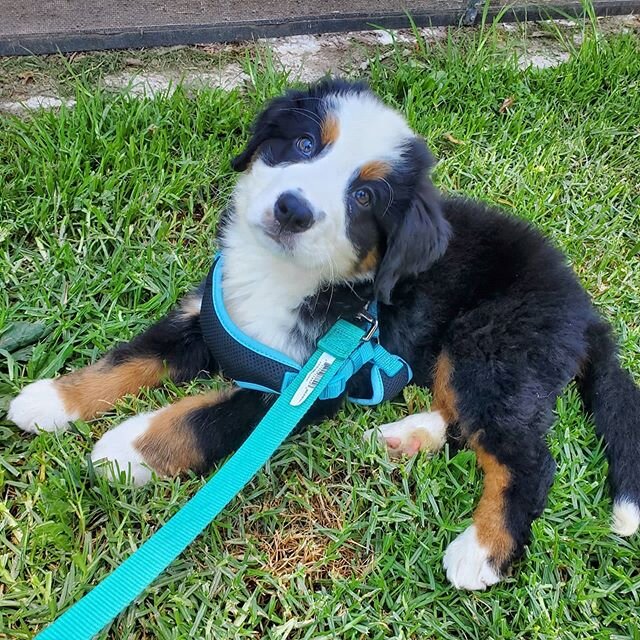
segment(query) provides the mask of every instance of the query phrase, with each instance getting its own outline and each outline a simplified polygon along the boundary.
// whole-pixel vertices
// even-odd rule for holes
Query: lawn
[[[259,476],[142,597],[98,637],[115,639],[250,638],[296,639],[463,638],[640,638],[640,536],[623,541],[608,530],[611,510],[603,451],[572,387],[558,400],[556,424],[548,438],[559,468],[546,511],[534,526],[532,543],[510,579],[484,593],[457,592],[446,581],[441,562],[445,546],[469,524],[481,481],[472,452],[391,462],[382,451],[360,442],[364,429],[429,406],[429,396],[409,386],[404,400],[370,409],[348,405],[337,418],[289,440]],[[162,314],[205,273],[214,249],[214,227],[235,181],[228,161],[243,144],[252,113],[288,83],[264,54],[243,60],[253,80],[244,91],[182,92],[141,101],[103,93],[83,74],[73,80],[76,108],[19,119],[0,116],[0,378],[2,405],[25,383],[88,364],[117,341],[126,340]],[[599,36],[586,23],[581,46],[563,42],[571,51],[569,62],[553,68],[520,70],[505,32],[491,28],[470,33],[455,31],[441,44],[421,42],[408,53],[400,46],[372,59],[366,73],[381,97],[403,110],[440,159],[434,178],[439,187],[496,202],[538,226],[564,251],[601,310],[617,329],[624,365],[640,380],[640,33]],[[24,436],[0,414],[0,637],[27,639],[77,599],[166,521],[204,482],[199,478],[162,480],[137,490],[96,477],[85,460],[100,434],[124,418],[222,382],[215,380],[148,391],[120,402],[114,414],[59,435]]]

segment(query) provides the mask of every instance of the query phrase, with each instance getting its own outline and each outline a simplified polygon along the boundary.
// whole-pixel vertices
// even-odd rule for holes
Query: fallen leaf
[[[24,85],[28,84],[32,82],[34,82],[34,76],[33,72],[29,71],[27,71],[20,74],[19,73],[19,77]]]
[[[465,144],[464,141],[460,140],[456,138],[451,134],[446,132],[443,136],[444,139],[453,144],[457,145],[461,145]]]
[[[511,97],[507,97],[503,102],[499,109],[499,113],[502,114],[506,111],[514,104],[515,100],[515,98]]]
[[[208,44],[198,45],[199,49],[208,54],[219,54],[221,51],[221,45],[216,43],[212,43]]]
[[[144,66],[144,64],[140,59],[129,57],[124,60],[125,64],[129,66],[140,67]]]
[[[7,326],[2,332],[0,336],[0,349],[4,350],[10,353],[18,351],[20,349],[36,342],[46,333],[47,327],[45,323],[16,322]]]
[[[11,358],[16,362],[28,362],[32,356],[33,350],[33,346],[29,345],[16,350],[11,353]]]

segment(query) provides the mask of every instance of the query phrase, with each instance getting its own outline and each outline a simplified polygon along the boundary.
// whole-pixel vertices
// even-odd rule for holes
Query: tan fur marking
[[[371,161],[362,166],[359,173],[361,179],[369,181],[378,180],[386,177],[390,172],[390,167],[387,163],[380,161]]]
[[[230,395],[218,392],[211,392],[203,395],[185,398],[161,411],[153,418],[149,427],[134,443],[134,447],[142,454],[146,463],[160,474],[170,476],[175,476],[190,470],[198,471],[204,462],[202,452],[198,450],[196,439],[186,419],[189,413],[195,410],[217,404]]]
[[[323,120],[321,128],[321,140],[324,145],[335,143],[339,136],[339,121],[335,115],[329,114]]]
[[[358,273],[365,274],[374,271],[377,267],[379,260],[379,253],[376,247],[365,255],[363,259],[359,263],[357,269]]]
[[[441,352],[437,359],[434,371],[432,391],[433,393],[433,399],[432,410],[440,412],[448,425],[456,422],[458,418],[457,400],[456,395],[451,385],[451,378],[453,371],[453,367],[449,357],[445,352]]]
[[[506,527],[505,516],[505,492],[509,487],[511,479],[510,471],[493,456],[479,445],[476,438],[471,438],[470,443],[476,454],[478,462],[484,473],[484,490],[474,515],[474,523],[476,527],[479,542],[490,550],[490,556],[498,568],[508,560],[514,548],[514,540]]]
[[[127,394],[136,392],[142,387],[156,386],[163,378],[166,370],[164,364],[159,360],[151,358],[139,358],[114,367],[103,360],[58,379],[55,383],[67,411],[79,414],[81,419],[87,420],[110,410],[118,399]]]

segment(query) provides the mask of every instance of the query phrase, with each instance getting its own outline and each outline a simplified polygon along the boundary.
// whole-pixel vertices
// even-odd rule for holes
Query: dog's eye
[[[298,151],[304,156],[309,157],[313,152],[315,147],[315,143],[313,139],[309,136],[302,136],[297,139],[295,144]]]
[[[369,189],[357,189],[353,195],[358,204],[362,207],[370,207],[372,200],[372,195]]]

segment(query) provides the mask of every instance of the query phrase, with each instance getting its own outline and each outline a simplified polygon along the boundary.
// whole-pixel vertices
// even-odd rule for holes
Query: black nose
[[[293,192],[284,192],[278,198],[274,206],[274,216],[280,225],[281,230],[297,233],[308,229],[314,224],[314,218],[311,206],[304,198]]]

